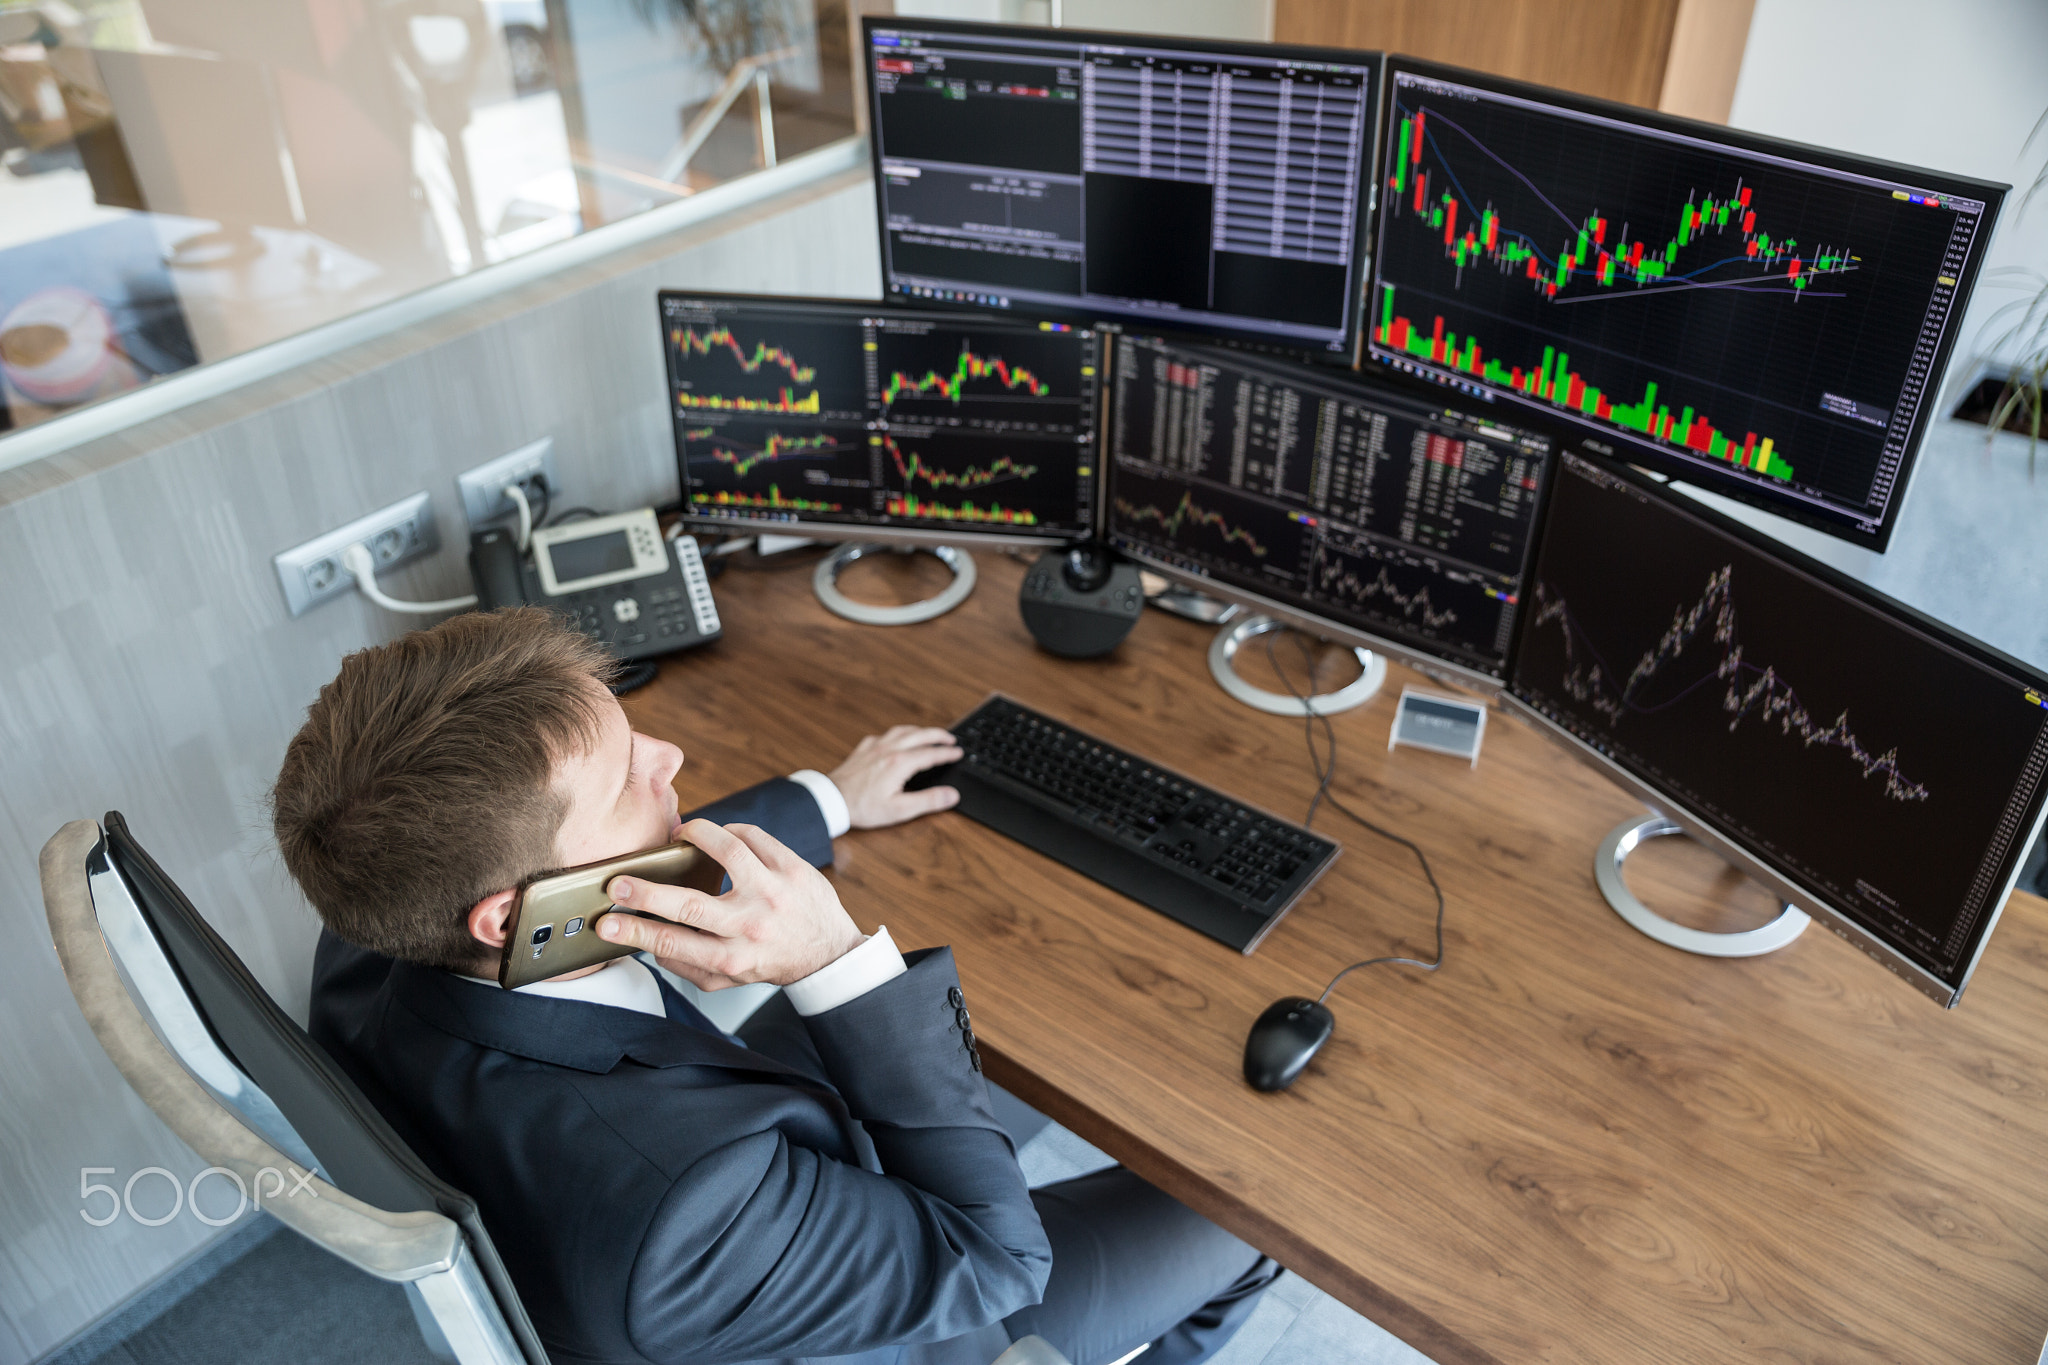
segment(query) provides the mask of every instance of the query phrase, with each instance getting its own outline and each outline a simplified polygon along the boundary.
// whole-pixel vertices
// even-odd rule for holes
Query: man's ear
[[[473,937],[481,943],[494,951],[502,950],[506,937],[507,923],[515,894],[514,890],[505,890],[486,897],[475,904],[466,916],[466,926]]]

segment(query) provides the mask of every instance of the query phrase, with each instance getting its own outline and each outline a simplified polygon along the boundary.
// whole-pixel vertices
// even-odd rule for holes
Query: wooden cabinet
[[[1755,0],[1276,0],[1274,37],[1281,42],[1386,50],[1717,122],[1726,121]]]

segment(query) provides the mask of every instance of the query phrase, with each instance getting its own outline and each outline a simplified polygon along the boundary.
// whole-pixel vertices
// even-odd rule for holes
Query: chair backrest
[[[142,1098],[201,1156],[257,1185],[265,1170],[285,1172],[313,1198],[274,1198],[262,1207],[322,1246],[381,1278],[408,1282],[418,1289],[459,1360],[545,1364],[547,1357],[469,1196],[435,1176],[327,1053],[275,1004],[247,968],[133,837],[119,813],[108,813],[104,832],[87,820],[69,823],[42,850],[45,906],[69,985],[103,1046]],[[126,935],[122,961],[141,994],[148,988],[132,964],[136,930],[108,930],[114,915],[94,904],[95,879],[105,900],[124,889],[208,1037],[180,1037],[176,1010],[154,1010],[161,1039],[138,1007],[108,948]],[[302,1170],[308,1151],[326,1180]],[[209,1040],[222,1055],[205,1061]]]

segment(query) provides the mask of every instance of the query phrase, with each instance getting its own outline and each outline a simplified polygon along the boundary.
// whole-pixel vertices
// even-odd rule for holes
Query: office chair
[[[406,1285],[430,1347],[466,1365],[546,1365],[548,1359],[469,1196],[436,1177],[325,1051],[286,1015],[132,836],[119,813],[108,813],[104,831],[87,819],[66,824],[42,849],[40,871],[48,921],[67,982],[100,1043],[138,1095],[199,1155],[268,1197],[259,1206],[313,1242],[369,1274]]]
[[[312,1241],[367,1273],[405,1285],[430,1348],[465,1365],[547,1365],[547,1356],[469,1196],[438,1178],[334,1060],[279,1008],[236,955],[134,839],[121,814],[108,812],[104,829],[84,819],[66,824],[42,849],[40,871],[48,921],[67,982],[102,1046],[141,1099],[200,1156],[270,1195],[260,1206]],[[1070,1365],[1054,1347],[1032,1335],[1012,1344],[995,1365]]]

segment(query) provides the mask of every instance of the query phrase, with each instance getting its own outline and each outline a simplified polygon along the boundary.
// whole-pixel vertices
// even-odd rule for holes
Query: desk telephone
[[[697,545],[687,536],[665,543],[651,508],[532,530],[527,555],[519,551],[514,530],[494,527],[472,534],[470,563],[481,611],[519,604],[543,605],[565,616],[572,626],[626,662],[709,643],[723,631]]]

